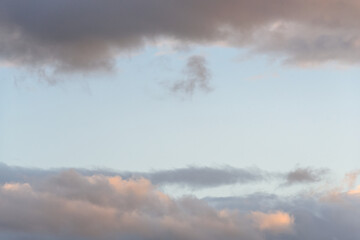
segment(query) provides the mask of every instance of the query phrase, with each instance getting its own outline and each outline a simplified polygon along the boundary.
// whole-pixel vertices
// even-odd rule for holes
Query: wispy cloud
[[[320,181],[323,176],[330,171],[327,169],[314,169],[307,167],[309,168],[297,168],[294,170],[289,172],[286,176],[286,185],[298,184],[305,183],[311,183]]]
[[[155,184],[174,184],[186,186],[189,186],[193,188],[197,188],[216,187],[226,185],[237,184],[241,184],[252,183],[262,181],[267,178],[267,173],[262,171],[259,169],[243,169],[228,167],[219,168],[201,167],[189,167],[187,168],[181,168],[170,170],[156,171],[152,173],[142,175],[149,178]]]
[[[190,166],[185,168],[180,168],[165,170],[158,170],[146,172],[113,171],[100,169],[96,170],[80,169],[73,169],[76,171],[86,176],[90,176],[95,174],[99,174],[107,176],[120,176],[124,179],[137,178],[147,178],[157,185],[180,185],[192,188],[206,188],[234,184],[243,184],[262,181],[269,178],[271,174],[256,168],[234,168],[229,166],[216,168],[217,167],[202,167]],[[70,169],[52,169],[48,170],[42,169],[17,167],[9,166],[3,163],[0,163],[0,183],[13,182],[32,182],[65,171]]]
[[[120,176],[124,179],[134,179],[144,178],[149,179],[154,185],[176,185],[193,189],[200,189],[218,187],[227,185],[264,183],[285,185],[289,186],[297,184],[310,184],[320,182],[329,171],[328,169],[309,168],[297,168],[288,172],[272,172],[253,167],[251,168],[237,168],[229,166],[215,167],[209,167],[190,166],[183,168],[178,168],[162,170],[156,170],[145,172],[115,171],[100,169],[95,170],[85,169],[73,169],[86,176],[90,176],[95,174],[99,174],[107,176]],[[64,171],[68,171],[70,169],[52,169],[48,170],[32,168],[26,168],[9,166],[0,162],[0,183],[15,182],[33,182]]]
[[[183,71],[183,79],[180,80],[174,83],[170,88],[171,91],[177,93],[183,93],[188,95],[192,95],[196,90],[201,90],[199,91],[207,92],[211,91],[210,82],[211,73],[207,66],[207,63],[205,57],[197,55],[195,55],[188,58],[186,65]]]

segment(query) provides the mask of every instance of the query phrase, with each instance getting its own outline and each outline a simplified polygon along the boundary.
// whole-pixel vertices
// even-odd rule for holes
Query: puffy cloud
[[[237,239],[242,238],[258,240],[263,238],[261,229],[254,227],[246,215],[242,215],[233,210],[218,210],[210,206],[204,201],[191,197],[186,197],[176,200],[159,191],[146,179],[124,180],[120,177],[107,177],[102,175],[84,176],[74,171],[68,171],[51,177],[46,181],[41,181],[34,185],[13,183],[4,184],[0,188],[0,215],[5,217],[0,218],[0,229],[2,233],[7,233],[10,239],[26,239],[22,234],[34,239],[39,235],[43,236],[62,237],[62,239],[165,239]]]
[[[273,54],[293,63],[319,63],[329,61],[337,61],[355,63],[359,62],[360,35],[358,27],[360,5],[357,0],[291,0],[287,1],[277,0],[180,0],[176,1],[160,0],[126,0],[122,1],[106,0],[101,1],[91,0],[80,0],[75,3],[69,0],[35,0],[31,1],[11,0],[2,0],[0,4],[0,57],[5,61],[28,66],[51,66],[60,71],[85,71],[112,68],[115,57],[122,52],[138,49],[147,44],[166,38],[189,44],[214,44],[220,41],[232,46],[249,48],[254,52]]]
[[[113,240],[118,239],[132,240],[175,239],[215,240],[219,239],[232,240],[238,239],[261,240],[298,240],[302,239],[317,240],[337,239],[350,240],[360,238],[360,231],[357,223],[360,216],[360,198],[356,191],[318,191],[314,194],[304,193],[288,197],[262,193],[240,196],[199,199],[190,195],[176,199],[158,189],[150,180],[143,178],[131,178],[125,179],[119,176],[108,176],[101,174],[87,174],[72,170],[58,172],[50,172],[45,176],[33,176],[31,182],[8,181],[0,185],[0,217],[0,237],[5,240],[50,239],[76,240],[99,239]],[[329,197],[335,194],[337,198]]]
[[[272,194],[254,194],[247,196],[232,197],[210,198],[204,199],[211,205],[220,209],[226,207],[245,213],[249,211],[255,212],[255,219],[260,227],[271,229],[276,229],[276,226],[283,231],[287,231],[287,235],[278,236],[276,232],[267,231],[274,234],[267,235],[265,239],[278,240],[299,240],[303,239],[314,240],[322,240],[333,239],[350,240],[360,238],[360,230],[358,227],[358,220],[360,216],[360,199],[359,195],[353,195],[346,192],[322,192],[318,191],[316,195],[312,194],[299,194],[292,196],[285,197]],[[274,219],[280,219],[277,221],[270,221]],[[338,195],[333,199],[333,194]]]

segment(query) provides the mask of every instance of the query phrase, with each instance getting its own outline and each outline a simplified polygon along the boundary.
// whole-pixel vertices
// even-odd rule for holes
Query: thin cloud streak
[[[82,169],[73,169],[86,176],[90,176],[95,174],[99,174],[107,176],[120,176],[124,179],[138,178],[144,178],[149,179],[154,185],[176,185],[193,189],[198,189],[211,188],[230,185],[241,184],[247,184],[247,185],[266,182],[277,182],[282,186],[289,186],[299,184],[310,184],[320,182],[329,171],[325,169],[307,168],[297,168],[286,173],[272,172],[262,170],[258,168],[236,168],[228,166],[220,167],[204,167],[191,166],[184,168],[178,168],[166,170],[157,170],[146,172],[112,171],[101,169],[96,170]],[[32,168],[12,167],[0,162],[0,183],[15,182],[33,182],[70,169],[52,169],[48,170]]]

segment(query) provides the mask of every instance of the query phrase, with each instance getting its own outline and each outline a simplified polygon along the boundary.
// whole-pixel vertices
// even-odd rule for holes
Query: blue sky
[[[145,51],[118,58],[116,72],[81,75],[62,74],[58,77],[60,81],[53,86],[45,82],[41,76],[11,67],[3,67],[1,71],[1,133],[0,155],[1,161],[11,165],[33,166],[45,168],[54,167],[100,167],[133,170],[143,170],[169,168],[191,165],[209,165],[214,166],[229,165],[237,167],[254,166],[274,170],[290,169],[296,165],[326,167],[344,172],[355,168],[360,155],[358,147],[360,132],[360,85],[358,78],[360,71],[356,66],[324,65],[308,68],[286,65],[269,57],[254,55],[248,56],[246,52],[228,47],[193,48],[189,50],[157,55],[164,49],[148,47]],[[171,92],[166,86],[183,76],[182,70],[188,56],[195,54],[205,55],[211,74],[210,84],[213,90],[208,93],[199,91],[192,95]]]

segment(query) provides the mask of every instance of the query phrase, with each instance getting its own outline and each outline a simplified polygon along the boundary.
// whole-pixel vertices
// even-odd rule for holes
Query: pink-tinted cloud
[[[253,212],[249,215],[259,229],[262,230],[269,231],[275,233],[287,232],[291,232],[293,224],[294,224],[294,217],[285,212],[277,211],[278,212],[269,213],[257,212]]]
[[[360,236],[357,220],[360,216],[360,198],[355,188],[353,192],[331,191],[318,192],[314,194],[300,194],[290,197],[261,194],[255,194],[239,197],[225,197],[200,199],[191,196],[175,198],[161,191],[146,178],[124,179],[119,176],[106,176],[101,174],[85,175],[73,170],[58,173],[49,171],[45,176],[36,177],[30,183],[10,180],[0,185],[0,239],[26,240],[31,239],[64,239],[73,240],[102,239],[151,240],[155,239],[200,240],[233,240],[237,239],[258,240],[273,240],[277,239],[288,240],[306,239],[311,240],[335,239],[352,240]],[[336,195],[336,199],[328,197],[330,195]]]
[[[352,195],[356,195],[360,196],[360,185],[358,186],[354,189],[348,191],[348,194]]]
[[[0,187],[0,215],[5,217],[0,218],[0,231],[17,233],[40,234],[75,238],[77,237],[101,239],[105,238],[115,239],[133,236],[137,239],[231,239],[237,238],[258,239],[260,232],[255,228],[251,227],[250,221],[235,211],[217,210],[211,207],[204,202],[195,198],[188,197],[176,200],[159,191],[147,179],[125,180],[119,177],[107,177],[102,175],[84,176],[73,171],[68,171],[52,177],[48,181],[40,182],[35,187],[28,184],[6,183]]]

